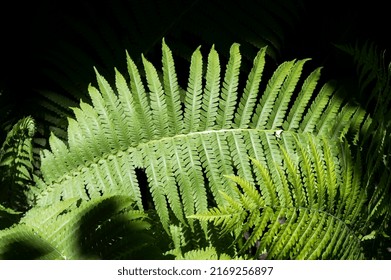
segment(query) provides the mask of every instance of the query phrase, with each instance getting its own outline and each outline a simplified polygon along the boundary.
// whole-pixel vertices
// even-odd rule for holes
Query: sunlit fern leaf
[[[235,233],[237,238],[236,243],[239,248],[238,257],[251,250],[255,259],[266,252],[268,259],[350,259],[363,258],[361,235],[369,230],[365,224],[370,215],[365,214],[365,191],[360,180],[363,176],[359,167],[362,163],[354,163],[350,153],[343,154],[341,150],[330,138],[315,136],[311,134],[297,134],[293,132],[284,132],[278,145],[278,149],[271,149],[266,152],[279,154],[284,159],[279,163],[275,163],[273,159],[269,157],[263,164],[253,158],[254,169],[259,172],[260,178],[255,185],[244,178],[233,176],[229,176],[238,186],[234,188],[239,191],[239,197],[235,198],[225,195],[226,203],[211,209],[207,212],[189,216],[193,218],[208,221],[221,228],[222,234]],[[294,143],[294,149],[287,149],[286,143]],[[239,240],[246,240],[241,246]],[[302,182],[306,182],[304,189]],[[292,161],[295,157],[298,161]]]
[[[310,74],[305,80],[303,84],[302,88],[292,107],[285,123],[284,122],[283,130],[299,129],[299,125],[308,103],[312,96],[318,83],[320,76],[321,68],[318,68]]]
[[[232,260],[232,259],[229,255],[225,254],[219,254],[214,247],[207,247],[205,248],[192,250],[187,252],[182,256],[176,258],[176,260]]]
[[[245,88],[238,107],[235,118],[235,122],[238,127],[245,127],[249,124],[251,116],[252,116],[254,107],[255,107],[259,90],[262,75],[265,64],[265,60],[266,48],[262,48],[253,61],[253,66],[249,74],[247,79]]]
[[[171,135],[174,135],[182,131],[183,122],[182,118],[181,109],[181,97],[179,93],[179,88],[177,76],[175,69],[174,61],[171,50],[167,46],[163,39],[162,48],[162,71],[164,76],[163,81],[164,90],[166,94],[167,98],[167,109],[169,120],[168,124],[172,124]]]
[[[239,44],[233,44],[230,50],[230,56],[227,65],[221,90],[221,95],[219,105],[218,113],[216,122],[219,128],[231,126],[232,118],[234,114],[237,96],[240,69],[241,61],[241,55],[239,51]]]
[[[26,210],[31,202],[27,194],[28,190],[33,184],[33,177],[34,163],[32,141],[36,130],[35,121],[30,117],[25,117],[17,122],[8,133],[6,138],[0,150],[0,203],[7,207],[17,210]]]
[[[150,227],[147,215],[139,210],[133,210],[132,200],[127,197],[116,196],[100,198],[85,202],[74,199],[63,201],[51,206],[36,207],[31,210],[23,217],[18,225],[0,232],[0,258],[5,259],[13,258],[22,259],[101,259],[158,258],[161,254],[159,247],[154,245],[152,234],[147,232]]]
[[[136,169],[146,173],[148,187],[156,209],[167,232],[172,213],[179,220],[192,226],[193,221],[189,221],[184,217],[206,211],[211,204],[225,204],[221,191],[237,199],[238,193],[232,190],[232,183],[222,175],[235,173],[254,183],[252,166],[248,154],[262,163],[282,164],[283,156],[277,152],[282,133],[299,133],[303,131],[320,136],[316,123],[320,119],[324,118],[323,125],[329,127],[334,124],[335,114],[329,114],[325,117],[330,99],[335,90],[333,84],[326,84],[312,103],[309,97],[313,94],[319,74],[317,69],[301,84],[304,60],[286,62],[279,67],[265,85],[260,80],[265,62],[265,49],[260,50],[254,61],[254,65],[242,90],[239,81],[241,56],[238,44],[233,44],[221,84],[219,80],[219,63],[217,51],[212,47],[208,57],[205,78],[203,74],[203,58],[199,47],[194,53],[191,61],[187,86],[176,85],[174,61],[171,57],[169,47],[163,41],[163,80],[158,76],[155,68],[146,58],[142,58],[146,80],[142,79],[139,70],[131,58],[127,55],[129,82],[116,70],[115,89],[97,72],[98,89],[91,85],[89,91],[93,106],[80,102],[80,108],[74,108],[75,118],[69,120],[68,135],[68,144],[64,144],[53,134],[49,140],[52,151],[42,151],[42,180],[36,180],[42,192],[38,199],[38,205],[49,205],[65,199],[74,198],[90,199],[106,195],[121,194],[130,195],[136,202],[139,209],[143,209],[140,185],[136,175]],[[273,202],[276,198],[271,186],[280,181],[281,171],[273,168],[270,176],[269,191]],[[299,104],[291,108],[287,105],[296,91],[300,91],[298,96]],[[185,97],[181,96],[181,91],[177,87],[186,88]],[[292,137],[288,146],[291,150],[295,142]],[[328,130],[322,130],[321,135],[328,135]],[[300,114],[294,114],[293,110],[301,110]],[[277,196],[283,195],[282,187]],[[341,101],[340,108],[346,104]],[[257,174],[257,178],[261,178],[262,174]],[[335,140],[339,137],[337,130]]]

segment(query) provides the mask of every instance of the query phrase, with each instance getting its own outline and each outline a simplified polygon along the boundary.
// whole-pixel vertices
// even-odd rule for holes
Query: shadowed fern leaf
[[[133,210],[133,201],[128,197],[114,196],[94,199],[87,202],[82,202],[76,199],[72,199],[57,203],[51,206],[35,207],[26,214],[17,225],[0,232],[0,259],[137,259],[158,257],[162,255],[155,243],[152,234],[148,231],[151,227],[146,214],[138,210]]]
[[[34,120],[30,117],[25,117],[17,122],[8,133],[6,138],[0,150],[0,203],[9,208],[20,211],[25,210],[31,206],[32,201],[30,201],[31,197],[28,197],[29,186],[30,188],[33,184],[33,177],[34,163],[32,141],[36,129]]]
[[[366,121],[362,131],[357,137],[359,144],[357,154],[366,162],[365,169],[363,167],[364,178],[363,178],[369,198],[368,205],[368,226],[373,230],[366,238],[371,240],[368,245],[368,254],[374,254],[378,257],[382,258],[389,259],[390,253],[387,249],[389,245],[391,233],[390,221],[391,217],[391,178],[390,174],[391,146],[389,141],[391,134],[391,113],[389,109],[391,90],[391,64],[386,55],[386,51],[380,52],[376,45],[370,42],[365,42],[364,44],[348,45],[338,47],[348,53],[352,58],[356,67],[357,77],[356,83],[359,90],[359,96],[365,109],[373,115],[372,119]]]

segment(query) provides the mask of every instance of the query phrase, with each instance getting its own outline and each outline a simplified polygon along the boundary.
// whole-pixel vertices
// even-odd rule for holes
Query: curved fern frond
[[[361,236],[369,229],[364,227],[366,217],[362,214],[365,208],[366,197],[361,181],[362,175],[361,171],[349,153],[344,154],[342,163],[340,159],[342,152],[329,138],[316,136],[309,134],[297,134],[284,131],[277,149],[272,152],[280,154],[283,159],[279,164],[270,159],[263,163],[253,159],[254,171],[259,173],[259,179],[255,185],[244,178],[236,176],[229,176],[238,186],[234,188],[240,196],[236,199],[225,195],[226,203],[211,209],[207,212],[194,215],[188,217],[211,222],[216,226],[220,227],[223,234],[228,233],[235,234],[237,239],[235,243],[239,248],[238,257],[252,251],[252,258],[258,259],[261,255],[266,254],[268,259],[352,259],[363,258]],[[290,145],[288,150],[286,143]]]
[[[34,164],[32,140],[36,130],[35,121],[30,117],[25,117],[17,122],[8,133],[6,138],[0,150],[0,204],[15,210],[26,210],[31,205],[30,197],[28,197],[28,188],[33,185],[33,176]]]
[[[51,151],[44,151],[42,155],[42,168],[43,180],[36,181],[42,192],[37,203],[43,206],[71,198],[80,198],[86,200],[106,195],[121,194],[130,195],[137,203],[139,209],[143,209],[140,185],[136,175],[136,169],[145,172],[149,189],[156,209],[167,232],[171,216],[192,226],[192,222],[184,217],[205,211],[213,204],[225,204],[221,191],[236,199],[239,195],[229,186],[233,184],[222,175],[237,172],[240,177],[252,178],[252,169],[248,154],[262,163],[274,161],[276,165],[281,165],[282,155],[276,152],[281,133],[299,133],[303,131],[317,135],[328,135],[329,130],[317,128],[316,121],[323,118],[323,126],[333,127],[336,114],[329,114],[325,117],[331,97],[335,90],[333,84],[326,84],[316,99],[310,103],[320,71],[316,70],[299,87],[305,60],[286,62],[277,69],[264,87],[260,82],[265,62],[265,49],[261,49],[255,59],[253,68],[248,76],[244,89],[240,88],[239,77],[241,57],[238,44],[232,45],[222,84],[219,83],[220,70],[218,54],[213,47],[209,52],[205,80],[203,74],[203,57],[199,48],[193,53],[184,99],[176,83],[174,63],[168,46],[163,41],[163,80],[159,77],[154,66],[143,57],[146,80],[142,80],[139,70],[127,55],[129,77],[125,77],[116,71],[116,89],[112,89],[103,77],[97,73],[98,89],[92,86],[88,87],[93,106],[80,102],[80,108],[74,108],[75,118],[69,120],[68,145],[64,144],[53,135],[50,139]],[[281,177],[279,169],[275,169],[268,180],[274,183]],[[299,103],[290,109],[288,105],[297,90]],[[287,145],[292,149],[293,137]],[[341,135],[336,131],[336,139]],[[270,196],[276,195],[270,190]]]

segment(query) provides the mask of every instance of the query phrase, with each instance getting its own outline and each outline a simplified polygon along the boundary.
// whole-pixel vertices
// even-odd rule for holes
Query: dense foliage
[[[4,136],[0,152],[0,259],[338,259],[389,258],[391,201],[390,176],[390,125],[391,67],[385,55],[371,42],[340,44],[332,47],[351,60],[357,74],[340,80],[325,81],[320,74],[328,69],[307,59],[296,58],[281,62],[288,25],[291,31],[300,23],[300,16],[306,9],[305,1],[261,1],[252,3],[261,13],[257,15],[245,0],[234,13],[228,4],[223,10],[220,1],[211,2],[207,11],[199,1],[191,1],[177,11],[171,0],[162,6],[155,3],[155,10],[138,2],[114,1],[110,7],[117,16],[97,23],[102,34],[96,33],[86,22],[70,20],[72,26],[86,36],[83,44],[62,40],[63,49],[45,56],[51,66],[45,66],[52,85],[38,91],[41,95],[32,102],[29,116],[14,114],[11,100],[3,99],[1,119]],[[163,15],[159,26],[139,15],[144,13]],[[119,26],[124,26],[133,43],[126,40],[128,47],[115,37],[121,34]],[[201,38],[204,45],[196,48],[185,32]],[[76,64],[95,70],[96,82],[87,86],[92,81],[90,69],[75,68]],[[226,15],[234,16],[238,21],[225,22]],[[134,18],[125,16],[129,4]],[[221,26],[207,31],[205,26]],[[124,48],[133,48],[124,55]],[[192,17],[193,12],[204,17]]]

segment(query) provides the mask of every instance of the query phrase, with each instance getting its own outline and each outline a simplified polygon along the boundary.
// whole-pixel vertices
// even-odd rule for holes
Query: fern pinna
[[[350,161],[348,144],[335,152],[333,145],[340,145],[347,136],[357,138],[366,113],[356,107],[342,102],[336,95],[336,88],[331,82],[319,87],[320,69],[316,69],[306,77],[301,77],[306,60],[293,60],[281,64],[266,82],[261,82],[264,72],[266,48],[260,49],[253,62],[253,66],[243,85],[239,82],[241,59],[238,43],[232,45],[227,65],[222,69],[217,51],[212,47],[207,58],[206,67],[199,47],[192,55],[187,86],[183,87],[179,85],[171,51],[163,40],[162,49],[162,74],[143,56],[144,72],[140,72],[131,58],[127,56],[128,76],[115,71],[115,89],[97,72],[97,87],[88,87],[92,104],[81,102],[79,108],[73,108],[75,118],[69,118],[68,144],[53,135],[49,139],[51,150],[42,151],[42,178],[36,178],[38,191],[36,207],[43,207],[69,200],[93,201],[102,196],[126,196],[135,201],[136,209],[143,210],[143,198],[136,170],[144,170],[154,206],[165,231],[169,234],[172,224],[180,224],[195,232],[200,226],[206,236],[211,232],[206,219],[193,219],[208,212],[210,206],[218,209],[258,207],[268,206],[266,218],[253,214],[248,222],[241,216],[242,227],[234,230],[238,239],[242,230],[253,231],[256,221],[261,223],[244,246],[233,252],[242,254],[262,236],[266,226],[271,227],[262,244],[264,249],[273,257],[324,258],[361,257],[358,238],[360,225],[350,226],[355,220],[365,197],[358,191],[359,181],[356,173],[352,173],[355,166],[341,161]],[[321,232],[327,236],[314,252],[308,248],[294,247],[292,241],[286,241],[286,234],[294,228],[306,235],[321,236]],[[286,233],[278,232],[275,227],[275,218],[286,218]],[[235,188],[235,181],[250,187],[261,181],[259,190],[248,187],[244,195]],[[289,254],[281,247],[283,243],[296,252]],[[243,179],[233,179],[224,175],[235,174]],[[271,235],[275,233],[282,235],[281,242]],[[253,170],[253,158],[260,168]],[[229,229],[230,221],[221,223]],[[314,226],[315,221],[320,221],[319,227]],[[336,247],[327,246],[329,241]],[[346,237],[353,235],[353,241]]]

